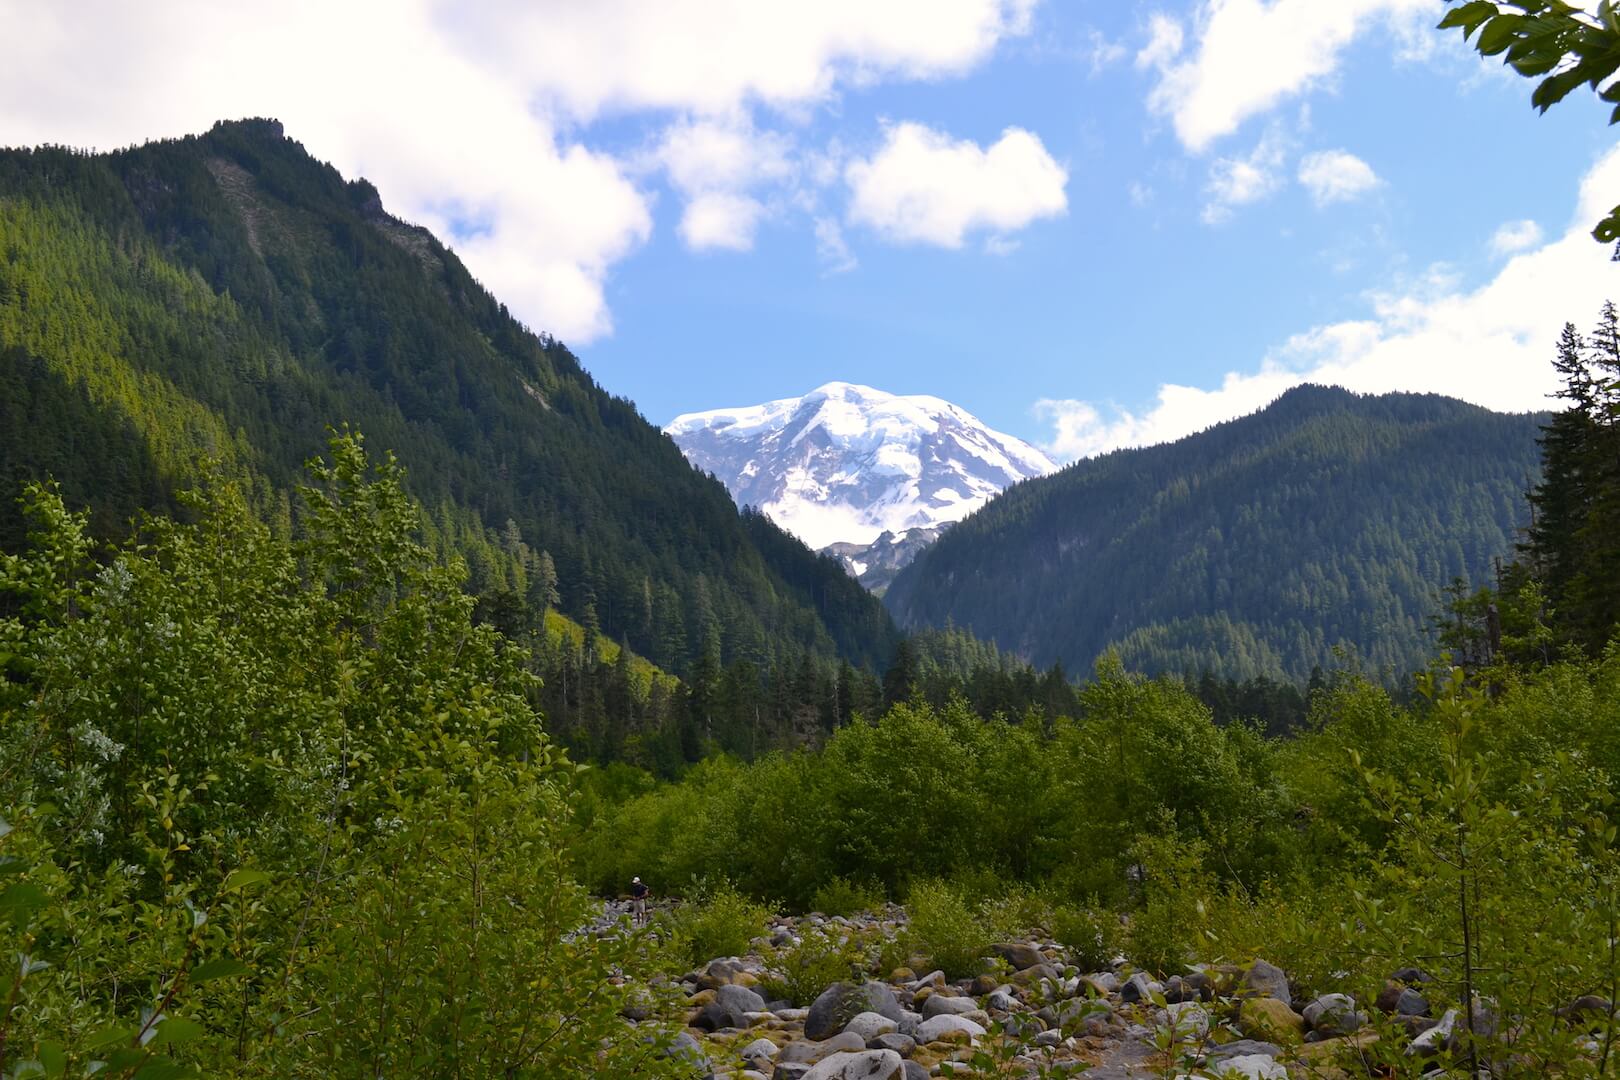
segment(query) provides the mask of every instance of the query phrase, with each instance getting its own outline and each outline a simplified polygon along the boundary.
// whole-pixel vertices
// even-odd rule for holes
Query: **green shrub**
[[[811,909],[822,914],[847,916],[880,908],[884,902],[884,897],[880,889],[870,885],[858,884],[842,876],[836,876],[814,889],[811,900]]]
[[[908,929],[897,933],[880,935],[871,952],[873,969],[885,976],[898,969],[910,967],[913,961],[913,953],[912,936]]]
[[[999,897],[985,900],[980,905],[986,932],[996,939],[1020,939],[1037,931],[1050,931],[1053,913],[1050,903],[1043,897],[1026,886],[1014,885]]]
[[[767,956],[766,975],[762,982],[762,991],[768,1000],[786,1000],[797,1006],[807,1006],[832,983],[849,979],[866,969],[868,957],[867,943],[857,934],[840,934],[836,929],[813,927],[802,934],[797,944],[771,951]]]
[[[660,917],[659,924],[665,935],[669,954],[673,960],[688,967],[700,965],[714,958],[746,954],[753,939],[761,934],[774,912],[770,907],[756,902],[741,894],[728,881],[717,884],[702,884],[687,902]]]
[[[1200,959],[1207,946],[1208,903],[1217,894],[1214,878],[1204,867],[1206,847],[1201,841],[1184,841],[1170,833],[1140,838],[1132,849],[1132,857],[1141,871],[1141,889],[1138,903],[1130,914],[1129,958],[1140,967],[1165,976],[1182,973],[1190,962]]]
[[[1123,933],[1118,917],[1112,912],[1090,907],[1062,905],[1054,909],[1050,929],[1055,939],[1069,949],[1073,962],[1084,971],[1093,972],[1107,969],[1123,947]]]
[[[1314,883],[1301,879],[1279,884],[1268,882],[1253,894],[1232,890],[1206,904],[1210,926],[1210,944],[1203,959],[1227,961],[1244,967],[1260,957],[1283,968],[1297,984],[1316,994],[1340,991],[1376,994],[1388,972],[1409,962],[1405,955],[1391,961],[1368,948],[1367,940],[1347,936],[1342,928],[1356,921],[1355,893],[1366,885],[1349,876],[1330,883]]]
[[[930,964],[945,971],[948,977],[962,977],[976,972],[991,943],[991,936],[980,916],[951,885],[940,880],[918,882],[908,893],[907,906],[910,919],[907,937],[910,947]]]
[[[492,627],[473,625],[463,566],[441,566],[413,534],[419,517],[391,463],[369,465],[356,436],[333,438],[332,465],[313,465],[295,545],[254,519],[244,490],[223,479],[187,497],[188,521],[147,521],[138,537],[93,560],[85,515],[70,513],[52,487],[30,491],[35,530],[28,553],[0,557],[0,954],[12,958],[0,1031],[0,1070],[8,1076],[241,1077],[630,1076],[690,1080],[692,1069],[658,1056],[674,1031],[621,1021],[625,1001],[649,996],[645,935],[580,935],[595,907],[570,878],[564,843],[575,768],[549,746],[528,698],[534,684]]]

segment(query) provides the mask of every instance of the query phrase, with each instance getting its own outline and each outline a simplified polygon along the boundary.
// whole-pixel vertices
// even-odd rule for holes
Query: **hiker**
[[[638,876],[633,878],[630,890],[631,900],[631,907],[634,924],[639,927],[645,925],[647,920],[646,909],[647,898],[650,890]]]

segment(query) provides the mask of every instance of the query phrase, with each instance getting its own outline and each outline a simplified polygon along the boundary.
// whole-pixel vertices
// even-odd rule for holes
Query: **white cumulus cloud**
[[[1177,439],[1263,407],[1286,389],[1306,382],[1336,385],[1360,392],[1416,391],[1446,394],[1502,411],[1525,411],[1553,407],[1549,397],[1559,386],[1551,364],[1554,342],[1566,321],[1585,328],[1617,290],[1609,249],[1591,240],[1589,228],[1606,213],[1620,184],[1620,146],[1600,159],[1583,179],[1570,226],[1559,238],[1515,253],[1490,281],[1469,291],[1446,272],[1437,273],[1406,289],[1373,297],[1370,317],[1309,328],[1271,349],[1251,370],[1230,372],[1213,388],[1163,384],[1151,405],[1139,412],[1080,400],[1043,400],[1034,405],[1036,415],[1052,426],[1053,435],[1044,448],[1055,457],[1072,459],[1130,446],[1150,445]]]
[[[717,119],[705,118],[688,120],[669,126],[661,137],[658,156],[674,185],[687,192],[740,189],[761,181],[784,178],[791,170],[791,143],[786,137],[778,133],[757,131],[746,118]]]
[[[767,208],[751,191],[761,185],[784,181],[795,172],[790,139],[778,133],[757,130],[746,117],[689,119],[669,126],[663,134],[654,157],[666,171],[672,185],[687,197],[678,232],[692,250],[721,249],[744,251],[751,249],[757,227]]]
[[[1534,247],[1540,243],[1543,237],[1541,227],[1533,220],[1526,219],[1504,223],[1494,233],[1491,242],[1492,251],[1500,255],[1511,255]]]
[[[1170,118],[1181,144],[1197,153],[1238,128],[1245,119],[1264,113],[1290,97],[1320,85],[1335,73],[1342,52],[1364,29],[1383,21],[1402,33],[1415,20],[1436,21],[1440,12],[1433,0],[1200,0],[1192,20],[1194,46],[1183,55],[1179,22],[1173,31],[1156,18],[1150,25],[1150,44],[1138,57],[1138,65],[1157,68],[1160,77],[1147,98],[1151,111]]]
[[[1286,152],[1283,137],[1275,127],[1266,133],[1248,155],[1221,158],[1212,163],[1206,188],[1209,199],[1201,213],[1205,224],[1217,225],[1229,220],[1235,207],[1258,202],[1276,192],[1283,184],[1282,168]]]
[[[1164,71],[1181,52],[1186,38],[1184,28],[1178,20],[1162,13],[1155,13],[1150,16],[1148,28],[1148,41],[1136,55],[1135,64],[1138,69],[1152,68]]]
[[[869,158],[851,160],[843,172],[851,191],[850,219],[895,241],[958,248],[968,233],[983,230],[1002,237],[1038,219],[1066,214],[1068,171],[1050,156],[1038,136],[1019,128],[1009,128],[987,148],[914,122],[891,125],[881,148]]]
[[[1323,207],[1339,202],[1352,201],[1381,185],[1381,180],[1367,163],[1355,155],[1343,150],[1330,150],[1310,153],[1301,160],[1298,173],[1299,181],[1307,190],[1316,206]]]
[[[749,196],[726,192],[707,192],[693,197],[686,206],[678,229],[685,243],[694,250],[721,249],[744,251],[752,249],[756,227],[765,207]]]
[[[192,0],[136,5],[110,0],[69,4],[6,3],[0,21],[12,47],[0,65],[0,140],[14,146],[47,142],[106,148],[203,131],[220,119],[275,116],[317,156],[376,183],[390,212],[429,227],[457,249],[477,276],[528,322],[578,344],[612,331],[605,287],[611,269],[652,235],[651,199],[637,185],[633,165],[589,146],[589,120],[607,110],[657,108],[747,130],[734,118],[759,105],[791,112],[835,97],[842,86],[962,74],[984,60],[1005,37],[1027,31],[1033,0],[844,0],[788,5],[739,0],[490,0],[472,5],[433,0],[284,0],[270,17],[257,6]],[[738,165],[723,141],[682,121],[667,144],[672,180],[689,199],[680,234],[700,246],[745,246],[762,216],[747,184],[722,182],[732,168],[760,168],[755,156]]]
[[[439,21],[503,69],[582,118],[610,108],[666,108],[725,114],[744,101],[785,108],[832,97],[840,82],[860,85],[891,78],[933,78],[966,72],[985,59],[1002,39],[1027,32],[1035,0],[823,0],[813,3],[776,3],[747,0],[489,0],[475,5],[440,5]]]

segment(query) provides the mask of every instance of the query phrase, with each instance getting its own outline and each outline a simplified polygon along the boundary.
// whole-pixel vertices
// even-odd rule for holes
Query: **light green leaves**
[[[232,978],[251,973],[252,969],[240,961],[230,957],[221,957],[200,964],[189,974],[192,983],[203,983],[219,979]]]
[[[263,871],[245,868],[238,868],[230,873],[222,883],[221,891],[225,893],[233,893],[251,886],[271,881],[271,875]]]
[[[0,918],[7,918],[19,929],[26,925],[35,912],[46,905],[48,898],[38,885],[28,881],[18,881],[6,887],[0,894]]]
[[[184,1017],[170,1017],[161,1021],[155,1025],[155,1034],[151,1041],[152,1046],[172,1046],[200,1038],[205,1032],[201,1025]]]

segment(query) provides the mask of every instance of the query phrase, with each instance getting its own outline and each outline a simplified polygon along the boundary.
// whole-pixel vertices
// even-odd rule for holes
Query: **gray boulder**
[[[661,1056],[678,1061],[691,1066],[693,1070],[703,1075],[710,1075],[713,1071],[713,1067],[697,1040],[687,1032],[681,1031],[662,1052]]]
[[[865,1040],[853,1032],[841,1032],[825,1040],[793,1042],[782,1048],[778,1058],[779,1062],[814,1064],[831,1055],[839,1053],[857,1052],[866,1049]]]
[[[1396,998],[1393,1011],[1398,1015],[1403,1016],[1420,1017],[1429,1015],[1430,1006],[1426,998],[1419,992],[1410,988],[1404,988]]]
[[[1607,999],[1597,995],[1588,994],[1580,997],[1568,1005],[1554,1010],[1554,1014],[1577,1023],[1606,1019],[1614,1012],[1612,1003]]]
[[[1077,998],[1044,1007],[1035,1015],[1051,1028],[1060,1028],[1066,1031],[1082,1024],[1089,1018],[1097,1017],[1105,1019],[1113,1010],[1106,999],[1081,999]]]
[[[1152,986],[1146,975],[1138,973],[1131,976],[1124,984],[1119,987],[1119,993],[1122,1001],[1127,1004],[1136,1003],[1148,1000],[1152,991]]]
[[[868,1048],[892,1050],[904,1058],[908,1058],[915,1051],[916,1041],[912,1037],[897,1033],[892,1033],[879,1035],[868,1043]]]
[[[1366,1024],[1366,1016],[1357,1010],[1355,1001],[1344,993],[1331,993],[1319,997],[1306,1006],[1302,1015],[1311,1031],[1326,1037],[1350,1035]]]
[[[898,1025],[896,1021],[873,1012],[863,1012],[852,1018],[844,1028],[844,1033],[848,1034],[852,1033],[860,1037],[866,1046],[870,1046],[873,1040],[883,1035],[897,1033]]]
[[[1240,984],[1241,989],[1251,994],[1269,996],[1291,1006],[1292,1002],[1287,975],[1279,968],[1266,961],[1257,959],[1245,973]]]
[[[892,991],[883,983],[869,981],[859,986],[844,981],[832,984],[813,1002],[805,1019],[805,1034],[807,1038],[820,1040],[840,1030],[850,1019],[863,1012],[874,1012],[898,1022],[902,1016],[902,1010]]]
[[[991,945],[994,953],[1002,958],[1016,971],[1023,971],[1046,963],[1046,957],[1035,947],[1027,943],[1015,942],[1004,942]]]
[[[1178,1042],[1202,1042],[1208,1034],[1211,1026],[1211,1016],[1201,1003],[1195,1002],[1169,1003],[1164,1011],[1161,1028]]]
[[[837,1053],[823,1060],[804,1075],[803,1080],[903,1080],[905,1073],[903,1061],[898,1054],[887,1050],[867,1050],[857,1053]]]
[[[1271,1057],[1263,1055],[1241,1055],[1227,1058],[1211,1069],[1214,1075],[1225,1080],[1288,1080],[1289,1074],[1285,1067]]]
[[[745,1029],[751,1025],[747,1014],[765,1012],[765,1001],[754,991],[741,985],[722,985],[715,990],[715,1000],[703,1008],[693,1025],[712,1032],[727,1028]]]
[[[980,1007],[975,999],[968,997],[949,997],[936,993],[925,1000],[920,1013],[925,1019],[940,1015],[962,1015],[978,1011]]]
[[[766,1003],[759,993],[748,987],[739,985],[725,985],[716,989],[715,1003],[734,1010],[740,1013],[766,1011]]]
[[[1207,1061],[1213,1065],[1227,1058],[1258,1055],[1276,1058],[1282,1054],[1281,1048],[1274,1044],[1252,1039],[1243,1039],[1212,1047],[1207,1054]]]
[[[1447,1011],[1434,1026],[1420,1033],[1411,1040],[1405,1051],[1406,1057],[1425,1058],[1436,1056],[1442,1049],[1447,1047],[1452,1039],[1459,1014],[1455,1008]]]
[[[986,1034],[986,1029],[974,1021],[962,1016],[942,1014],[925,1020],[918,1028],[915,1037],[919,1043],[931,1043],[941,1041],[951,1041],[970,1042]]]
[[[1018,1001],[1011,993],[999,989],[988,996],[986,1004],[989,1009],[1010,1013],[1018,1008]]]
[[[739,1051],[739,1055],[744,1062],[753,1062],[759,1060],[772,1060],[777,1056],[779,1049],[776,1044],[765,1038],[759,1038],[750,1043]]]

